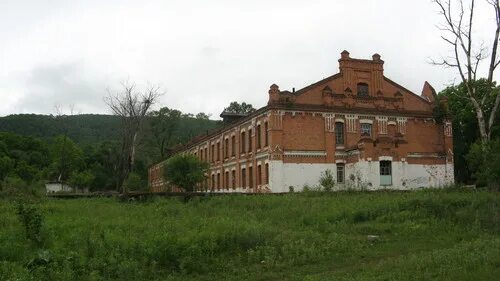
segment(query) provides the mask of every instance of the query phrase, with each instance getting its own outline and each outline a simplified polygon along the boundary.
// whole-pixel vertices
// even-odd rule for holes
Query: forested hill
[[[91,143],[110,140],[117,140],[119,135],[120,125],[120,119],[112,115],[103,115],[91,114],[64,116],[43,115],[31,114],[18,114],[0,117],[0,131],[5,132],[9,132],[21,135],[28,136],[37,137],[45,139],[50,138],[67,133],[68,137],[74,141],[80,143]]]
[[[115,141],[119,140],[120,132],[120,121],[119,117],[112,115],[88,114],[65,116],[42,115],[32,114],[18,114],[0,117],[0,132],[10,132],[21,135],[41,138],[46,139],[65,134],[75,142],[81,144],[90,144],[107,141]],[[184,117],[178,120],[179,123],[173,135],[181,142],[187,141],[188,139],[212,129],[217,126],[217,121],[205,119],[201,119],[184,115]]]
[[[131,190],[147,190],[147,169],[151,164],[165,159],[170,148],[187,141],[194,136],[204,134],[218,126],[221,122],[210,120],[206,114],[184,114],[177,110],[163,109],[151,113],[140,132],[135,156],[134,169],[126,178],[121,178],[118,164],[122,157],[122,123],[118,116],[88,114],[82,115],[60,116],[25,114],[0,117],[0,189],[19,189],[31,185],[41,186],[47,180],[61,180],[69,182],[73,186],[88,187],[92,190],[118,190],[124,183]]]

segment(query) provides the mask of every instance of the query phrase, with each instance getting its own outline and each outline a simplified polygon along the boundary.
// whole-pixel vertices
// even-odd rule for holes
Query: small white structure
[[[47,182],[45,185],[47,194],[51,193],[64,192],[74,192],[75,189],[72,187],[63,182],[57,181],[53,181],[51,182]]]

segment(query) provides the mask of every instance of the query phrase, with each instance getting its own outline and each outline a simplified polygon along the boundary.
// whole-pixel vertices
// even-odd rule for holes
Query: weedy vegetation
[[[157,198],[142,202],[125,203],[112,199],[43,200],[34,204],[19,205],[7,199],[0,199],[0,280],[249,280],[497,280],[500,275],[500,249],[499,192],[449,189],[408,192],[312,192],[283,195],[198,197],[186,202],[176,198]]]

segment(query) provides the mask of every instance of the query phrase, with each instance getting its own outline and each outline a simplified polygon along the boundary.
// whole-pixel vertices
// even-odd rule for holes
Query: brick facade
[[[429,83],[425,82],[421,96],[417,95],[382,75],[384,62],[377,53],[369,60],[350,58],[348,51],[343,51],[339,60],[340,72],[297,91],[282,91],[274,83],[270,88],[268,105],[208,135],[195,138],[177,153],[190,153],[211,164],[208,179],[197,189],[218,192],[286,192],[293,188],[296,192],[304,186],[317,184],[321,173],[328,169],[332,171],[340,188],[345,187],[373,189],[382,188],[408,189],[423,186],[441,186],[453,183],[452,140],[451,124],[449,120],[439,123],[433,117],[436,93]],[[149,168],[150,185],[153,191],[162,191],[166,189],[166,182],[162,176],[163,162]]]

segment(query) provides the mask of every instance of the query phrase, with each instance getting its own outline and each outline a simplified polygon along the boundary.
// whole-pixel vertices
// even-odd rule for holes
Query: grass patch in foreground
[[[433,191],[293,194],[281,196],[234,196],[195,198],[187,203],[175,198],[168,199],[160,198],[142,203],[121,203],[111,199],[47,200],[36,204],[43,216],[42,240],[36,243],[28,240],[16,213],[16,205],[6,200],[0,201],[0,280],[339,280],[496,280],[500,273],[500,256],[499,193],[485,191],[435,190]]]

